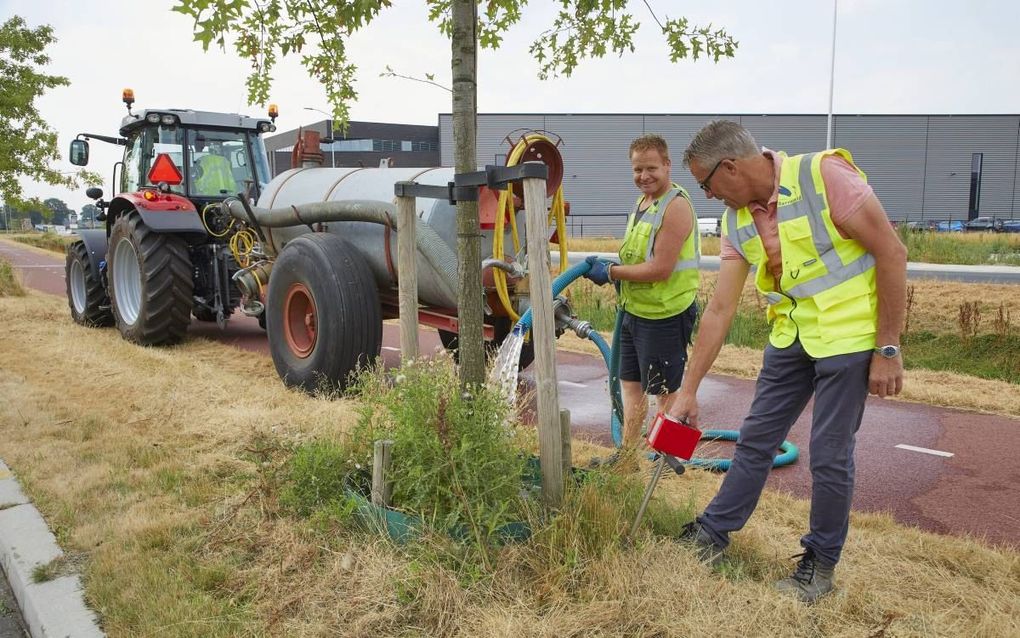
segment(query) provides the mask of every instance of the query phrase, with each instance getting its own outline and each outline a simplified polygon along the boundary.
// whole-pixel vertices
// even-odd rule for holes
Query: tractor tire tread
[[[65,268],[65,277],[67,289],[67,297],[73,320],[80,325],[92,327],[106,327],[114,325],[114,319],[110,306],[110,300],[103,283],[101,273],[95,271],[89,258],[88,251],[83,241],[76,241],[67,248]],[[74,261],[79,262],[83,271],[85,288],[85,307],[83,313],[78,313],[75,308],[71,290],[72,284],[71,268]]]
[[[117,312],[116,291],[111,281],[113,304],[118,327],[125,339],[145,346],[170,345],[180,342],[184,338],[190,321],[193,302],[192,266],[186,242],[180,236],[153,232],[135,210],[121,217],[115,224],[111,236],[111,250],[115,249],[116,242],[125,237],[133,239],[140,262],[142,296],[138,318],[134,326],[126,324]]]

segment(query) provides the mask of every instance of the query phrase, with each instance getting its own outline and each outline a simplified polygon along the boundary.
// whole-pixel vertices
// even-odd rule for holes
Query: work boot
[[[803,553],[792,557],[801,559],[791,576],[778,581],[774,587],[780,592],[792,595],[807,604],[813,603],[819,598],[833,590],[834,566],[823,563],[815,555],[813,549],[808,549]]]
[[[700,562],[714,568],[721,564],[724,558],[724,548],[716,544],[711,537],[697,521],[692,521],[684,526],[676,540],[680,543],[689,547],[695,552]]]

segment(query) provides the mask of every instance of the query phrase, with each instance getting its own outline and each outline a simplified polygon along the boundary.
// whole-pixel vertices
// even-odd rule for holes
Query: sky
[[[827,113],[829,103],[830,55],[833,38],[833,0],[717,0],[713,2],[648,1],[661,19],[685,15],[693,24],[723,26],[739,43],[734,59],[669,62],[667,47],[642,1],[632,0],[630,8],[640,23],[635,53],[582,62],[571,77],[541,81],[527,47],[551,23],[558,1],[530,0],[521,23],[508,32],[499,51],[483,51],[479,58],[479,112],[530,113]],[[67,77],[72,84],[50,91],[37,102],[43,116],[58,133],[64,171],[75,168],[65,160],[69,143],[80,132],[115,135],[126,112],[120,98],[123,87],[134,89],[137,108],[189,108],[263,116],[266,107],[247,104],[244,82],[250,65],[229,51],[204,51],[193,39],[192,19],[171,10],[177,0],[0,0],[0,21],[19,14],[31,25],[50,24],[59,40],[49,50],[52,61],[47,72]],[[1020,3],[1015,0],[837,0],[833,111],[838,114],[1014,114],[1020,112]],[[450,86],[450,43],[427,18],[424,0],[393,0],[393,5],[347,43],[351,61],[357,65],[357,101],[351,107],[351,119],[436,125],[439,113],[450,113],[450,93],[421,83],[379,76],[387,65],[399,73],[419,77],[433,72],[438,83]],[[297,60],[286,59],[275,69],[271,101],[279,105],[278,129],[285,130],[325,119],[323,115],[305,107],[330,111],[322,88],[309,79]],[[82,192],[23,181],[26,197],[60,197],[74,210],[89,202]],[[94,140],[89,168],[102,174],[107,195],[113,162],[120,160],[120,149]]]

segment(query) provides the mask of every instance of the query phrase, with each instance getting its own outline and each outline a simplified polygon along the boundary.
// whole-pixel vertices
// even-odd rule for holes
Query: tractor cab
[[[79,240],[69,247],[66,274],[72,318],[81,325],[117,325],[125,339],[146,345],[175,343],[183,337],[192,315],[200,321],[214,321],[222,327],[243,301],[245,311],[262,314],[259,285],[247,298],[232,278],[253,261],[260,235],[244,222],[237,222],[221,204],[226,198],[239,196],[244,202],[255,202],[271,178],[262,135],[275,130],[276,107],[271,104],[266,120],[234,114],[178,109],[148,109],[132,113],[133,91],[125,90],[123,97],[128,113],[121,123],[118,137],[82,133],[72,142],[70,158],[73,165],[88,165],[89,140],[95,139],[123,147],[123,160],[114,164],[111,198],[104,202],[102,189],[92,187],[85,194],[96,201],[96,221],[105,221],[105,229],[79,230]]]
[[[265,148],[261,136],[260,123],[267,131],[273,128],[268,122],[259,122],[243,116],[190,111],[145,111],[136,122],[126,118],[121,130],[125,143],[123,170],[119,186],[121,192],[131,192],[165,183],[169,186],[170,190],[196,202],[220,201],[227,197],[242,194],[256,199],[270,178]]]
[[[126,89],[124,99],[129,111],[121,123],[120,138],[84,133],[71,143],[71,162],[78,165],[88,164],[88,139],[95,139],[124,146],[122,169],[118,179],[115,172],[113,187],[115,193],[132,193],[147,188],[159,187],[192,200],[199,210],[209,203],[240,194],[256,200],[271,177],[262,135],[275,130],[275,106],[270,107],[270,119],[260,120],[242,115],[177,109],[148,109],[132,113],[133,93]]]

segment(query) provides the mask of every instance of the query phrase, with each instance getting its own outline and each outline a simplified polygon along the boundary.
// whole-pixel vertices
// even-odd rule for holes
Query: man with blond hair
[[[619,264],[589,256],[592,267],[586,277],[600,285],[618,281],[619,344],[624,423],[620,459],[625,460],[621,469],[637,468],[636,450],[647,411],[647,395],[656,395],[660,410],[671,401],[682,380],[687,351],[697,314],[695,299],[699,283],[698,264],[700,245],[697,220],[688,193],[670,178],[671,162],[666,141],[658,135],[645,135],[633,141],[629,150],[634,182],[640,193],[630,215],[619,253]]]
[[[809,529],[800,542],[804,550],[791,576],[776,583],[777,588],[809,603],[833,589],[833,574],[847,536],[854,481],[854,445],[869,392],[885,398],[901,392],[903,367],[898,345],[905,312],[906,249],[890,225],[884,209],[847,150],[835,149],[795,156],[760,148],[747,129],[731,121],[713,121],[698,131],[685,153],[684,162],[707,197],[724,201],[720,273],[715,291],[703,316],[684,383],[671,406],[671,413],[698,426],[697,389],[719,352],[730,327],[750,268],[756,266],[755,285],[768,303],[767,317],[772,327],[750,412],[740,429],[732,464],[717,495],[680,537],[697,548],[702,558],[716,563],[729,542],[729,534],[742,528],[755,508],[779,446],[811,397],[814,401],[809,449],[812,489]]]

